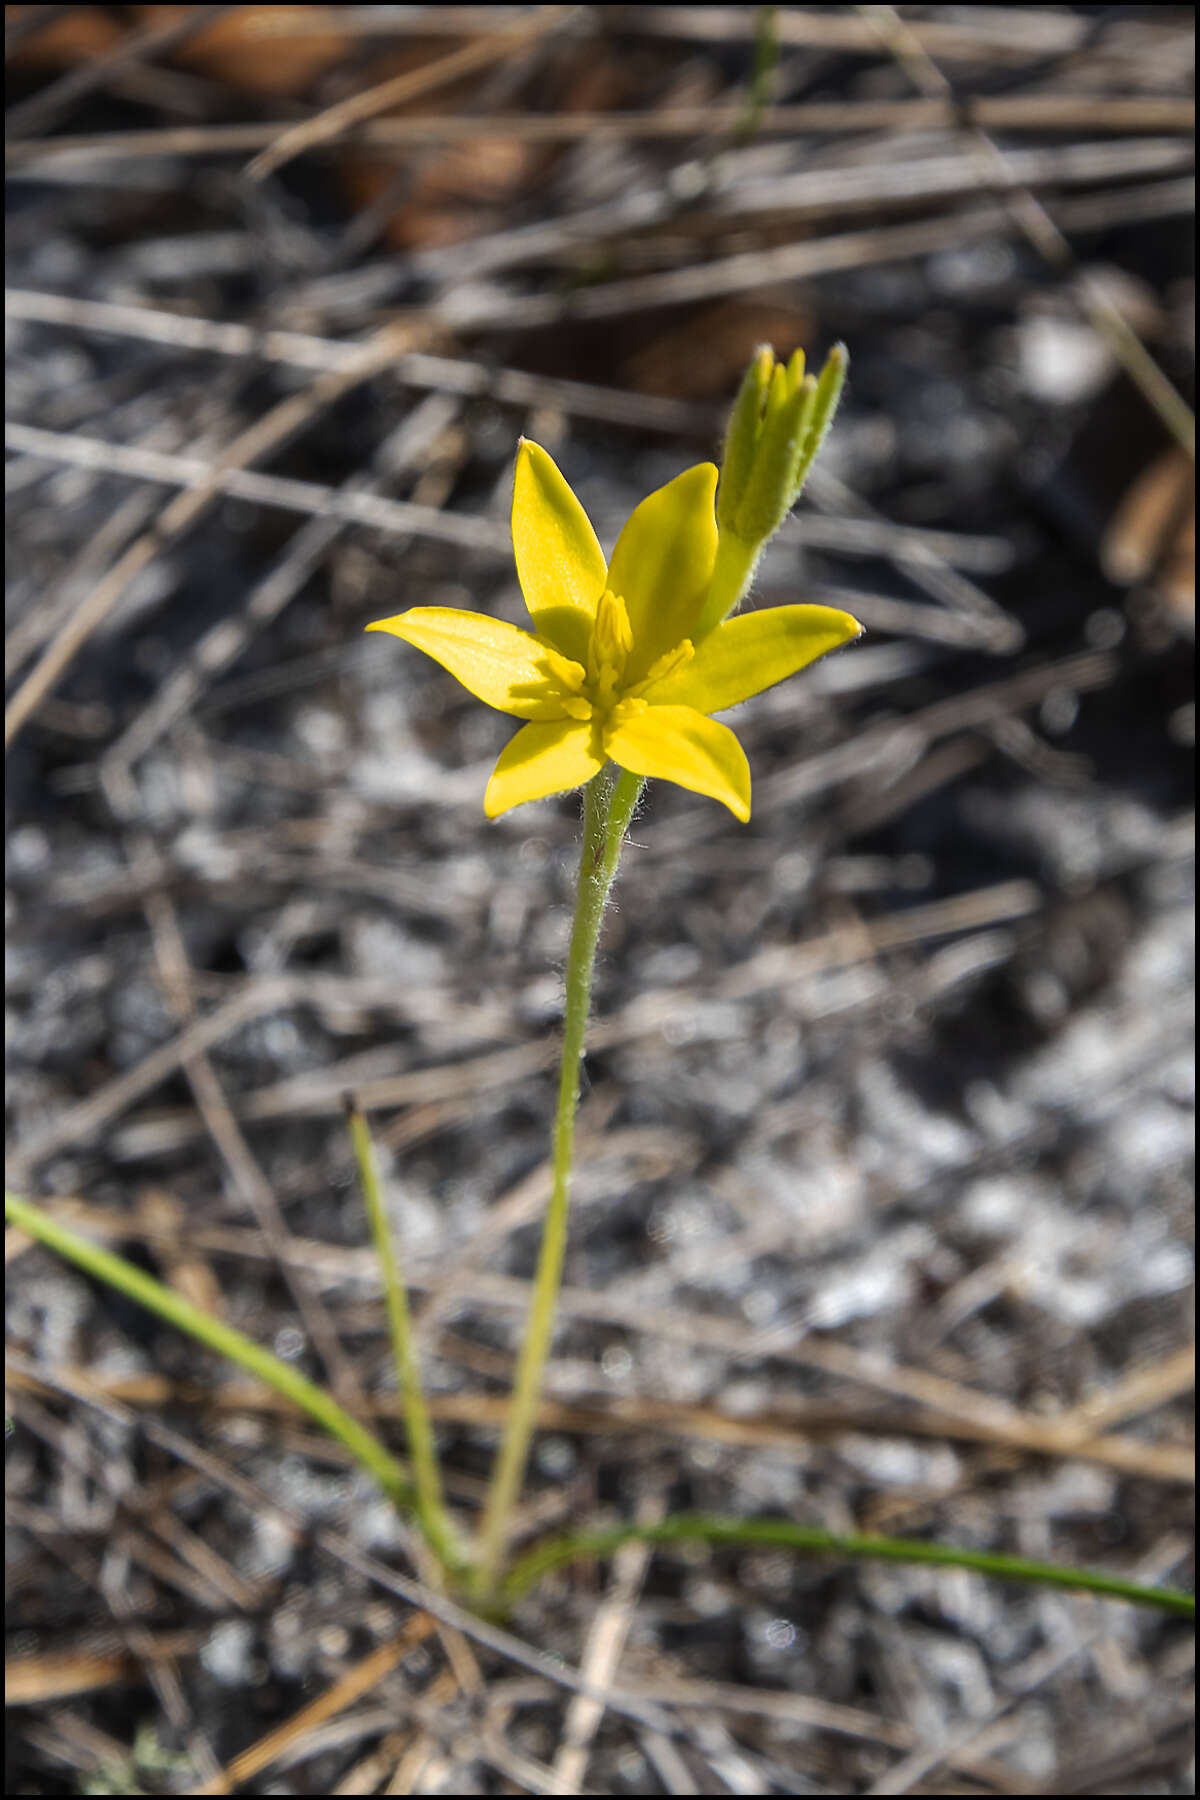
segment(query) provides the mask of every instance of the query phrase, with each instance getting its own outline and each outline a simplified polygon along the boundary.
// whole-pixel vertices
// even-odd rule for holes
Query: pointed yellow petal
[[[485,793],[484,810],[492,818],[518,805],[582,786],[604,767],[605,757],[593,748],[595,733],[590,724],[567,721],[559,723],[533,723],[525,725],[501,752]]]
[[[635,775],[663,778],[723,802],[743,824],[750,817],[750,771],[742,748],[733,731],[686,706],[647,705],[620,724],[606,737],[606,748],[610,758]]]
[[[576,660],[585,661],[589,628],[606,581],[605,558],[586,514],[551,457],[538,445],[522,439],[516,462],[512,514],[512,533],[518,577],[536,631]]]
[[[658,658],[689,635],[702,606],[712,573],[718,541],[713,504],[718,473],[713,464],[701,464],[685,472],[640,503],[622,530],[608,570],[608,587],[625,601],[635,643],[626,670],[626,683],[638,682]]]
[[[414,609],[367,626],[367,631],[383,630],[410,643],[438,661],[476,697],[499,710],[529,720],[559,720],[566,716],[565,694],[571,692],[573,669],[582,681],[584,669],[567,662],[527,633],[509,623],[465,610],[431,607]]]
[[[700,641],[693,659],[644,690],[644,697],[654,705],[684,705],[707,715],[730,707],[769,687],[861,633],[862,626],[847,613],[821,606],[795,605],[733,616]]]

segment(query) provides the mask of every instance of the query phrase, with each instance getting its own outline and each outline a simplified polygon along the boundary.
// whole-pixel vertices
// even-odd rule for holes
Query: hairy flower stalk
[[[497,760],[483,799],[491,818],[525,802],[584,787],[584,835],[567,978],[563,1050],[553,1140],[553,1188],[506,1428],[485,1506],[475,1574],[476,1597],[486,1600],[498,1591],[509,1523],[527,1462],[562,1274],[580,1071],[598,933],[627,827],[646,777],[660,777],[722,802],[742,823],[751,816],[751,773],[737,736],[712,716],[779,682],[861,632],[852,616],[828,607],[793,605],[734,616],[764,545],[791,508],[832,417],[844,377],[845,352],[834,350],[818,380],[806,375],[799,351],[783,366],[765,346],[755,354],[731,415],[721,475],[711,463],[687,470],[636,507],[607,561],[588,518],[550,456],[536,444],[522,439],[515,469],[512,526],[516,566],[532,629],[453,608],[419,607],[372,625],[427,652],[482,701],[525,722]]]
[[[526,1328],[518,1360],[507,1427],[490,1483],[480,1534],[476,1579],[479,1598],[493,1599],[501,1575],[508,1523],[521,1487],[532,1438],[545,1367],[551,1345],[566,1242],[575,1123],[596,948],[604,910],[616,871],[626,831],[644,783],[624,772],[614,782],[607,771],[591,780],[584,792],[584,824],[575,912],[567,966],[564,1029],[552,1147],[552,1187]]]

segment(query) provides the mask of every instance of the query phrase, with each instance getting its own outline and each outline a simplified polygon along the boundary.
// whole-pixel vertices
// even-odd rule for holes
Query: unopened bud
[[[760,345],[749,365],[730,416],[717,501],[717,520],[721,533],[732,533],[747,547],[758,548],[775,532],[797,497],[834,414],[845,377],[847,358],[843,345],[832,349],[818,380],[805,372],[804,352],[796,350],[785,365],[777,363],[769,347]]]
[[[755,352],[747,368],[731,411],[726,431],[716,510],[719,530],[734,529],[737,509],[745,489],[753,462],[775,366],[774,354],[770,346],[761,345]]]
[[[818,379],[805,373],[804,353],[796,349],[785,365],[777,363],[770,346],[758,346],[746,371],[728,421],[716,505],[719,542],[713,577],[693,633],[697,643],[737,607],[748,588],[763,547],[783,521],[798,496],[835,413],[849,362],[843,345],[831,349]]]
[[[814,404],[807,420],[795,471],[791,504],[795,502],[834,418],[844,385],[848,366],[848,355],[844,345],[838,343],[830,350],[816,386]]]
[[[746,544],[760,544],[770,537],[781,523],[790,506],[798,447],[803,435],[803,422],[808,406],[808,382],[802,382],[799,391],[792,389],[786,368],[776,367],[750,474],[740,502],[733,529]]]

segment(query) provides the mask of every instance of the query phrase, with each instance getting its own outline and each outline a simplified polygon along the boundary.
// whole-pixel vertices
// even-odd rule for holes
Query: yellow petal
[[[689,635],[701,609],[712,574],[717,545],[714,499],[718,473],[713,464],[702,464],[688,470],[642,501],[621,531],[608,571],[608,588],[624,599],[633,631],[634,647],[626,668],[626,683],[638,682],[658,658]]]
[[[687,706],[647,705],[623,721],[608,735],[605,746],[611,759],[635,775],[663,778],[723,802],[743,824],[750,817],[750,771],[742,748],[733,731]]]
[[[643,691],[652,705],[684,705],[707,715],[730,707],[769,687],[861,633],[862,626],[847,613],[821,606],[793,605],[733,616],[701,640],[692,659]]]
[[[596,733],[590,724],[567,721],[559,723],[533,723],[523,726],[500,754],[485,794],[484,809],[489,817],[495,817],[515,806],[579,787],[592,778],[605,764],[605,756],[593,748]]]
[[[512,533],[518,578],[536,630],[575,660],[585,661],[591,622],[606,581],[606,562],[589,519],[551,457],[538,445],[522,439],[516,462],[512,514]]]
[[[506,622],[465,610],[430,607],[417,608],[367,626],[367,631],[383,630],[414,645],[440,663],[476,697],[501,711],[529,720],[561,720],[567,714],[563,694],[578,684],[571,679],[573,669],[582,681],[584,671],[546,648],[530,634]]]

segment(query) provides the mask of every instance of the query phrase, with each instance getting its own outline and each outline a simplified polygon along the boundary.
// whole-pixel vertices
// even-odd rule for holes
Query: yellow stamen
[[[594,703],[600,711],[607,711],[612,707],[623,678],[627,657],[633,645],[633,634],[624,601],[606,588],[598,604],[588,654],[588,679]]]
[[[540,640],[547,676],[566,692],[578,694],[583,689],[587,673],[582,665]]]
[[[629,690],[630,696],[640,696],[652,684],[675,672],[692,660],[695,653],[691,639],[685,639],[658,658],[651,666],[646,676]]]
[[[597,607],[592,639],[593,652],[601,663],[622,664],[632,647],[633,640],[632,631],[624,601],[607,588],[602,595]]]

